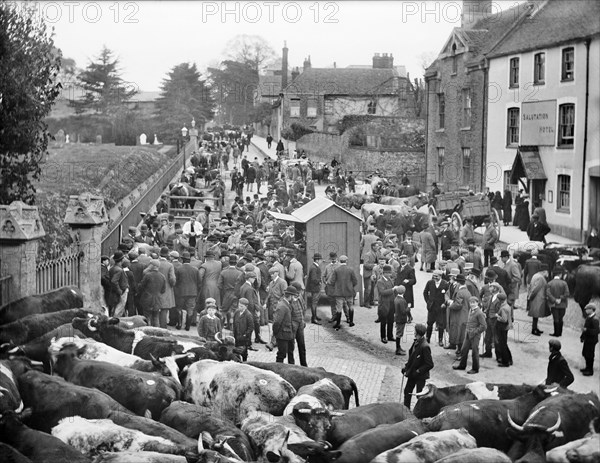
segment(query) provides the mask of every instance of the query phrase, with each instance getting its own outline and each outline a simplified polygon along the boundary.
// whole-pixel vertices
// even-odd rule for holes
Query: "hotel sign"
[[[524,102],[521,107],[521,136],[520,145],[547,146],[554,146],[556,143],[556,100],[550,100],[546,101]]]

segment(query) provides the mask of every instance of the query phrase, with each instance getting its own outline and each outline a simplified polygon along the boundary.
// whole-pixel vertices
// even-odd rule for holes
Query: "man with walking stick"
[[[409,351],[409,358],[405,366],[402,370],[403,377],[402,384],[404,383],[404,375],[407,379],[407,383],[404,389],[404,405],[410,409],[411,398],[411,394],[416,385],[417,393],[422,391],[426,381],[430,376],[429,371],[433,368],[434,364],[432,359],[430,347],[425,338],[427,327],[423,324],[415,324],[415,339]]]

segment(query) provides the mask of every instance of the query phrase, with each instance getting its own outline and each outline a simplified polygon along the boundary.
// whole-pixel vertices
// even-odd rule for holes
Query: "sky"
[[[73,58],[78,68],[83,68],[98,55],[104,44],[114,51],[120,62],[122,78],[140,91],[157,91],[170,69],[183,62],[195,63],[202,72],[226,58],[226,43],[239,34],[261,35],[280,54],[285,40],[289,50],[289,65],[302,67],[303,59],[310,55],[312,67],[345,67],[349,65],[371,65],[374,53],[393,53],[395,65],[404,65],[412,79],[423,75],[423,62],[432,60],[441,50],[454,27],[459,27],[463,1],[451,1],[374,1],[299,2],[289,1],[224,2],[210,1],[199,2],[161,1],[85,2],[77,1],[33,2],[38,15],[54,30],[55,45],[62,50],[63,56]],[[491,4],[493,12],[510,8],[520,1],[496,1]]]

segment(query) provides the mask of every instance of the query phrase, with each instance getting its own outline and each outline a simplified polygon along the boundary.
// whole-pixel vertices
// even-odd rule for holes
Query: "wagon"
[[[459,233],[464,220],[468,218],[472,219],[475,228],[482,226],[485,219],[490,218],[493,225],[496,229],[500,238],[501,221],[497,211],[492,208],[489,198],[483,193],[472,195],[467,192],[459,191],[436,195],[435,205],[429,205],[429,211],[432,216],[444,215],[450,217],[452,231]]]

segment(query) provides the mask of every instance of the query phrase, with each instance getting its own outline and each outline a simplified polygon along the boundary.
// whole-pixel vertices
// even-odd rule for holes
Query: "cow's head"
[[[414,415],[419,418],[432,417],[438,413],[440,409],[440,405],[437,396],[437,388],[434,384],[427,383],[421,392],[410,394],[416,396],[417,402],[413,411]]]
[[[310,438],[318,442],[323,442],[327,440],[329,431],[332,425],[332,418],[335,416],[341,416],[345,414],[333,411],[321,407],[317,408],[311,408],[308,403],[304,402],[295,403],[292,413],[296,423]]]
[[[58,374],[63,375],[72,365],[78,358],[84,354],[87,347],[86,344],[80,347],[75,343],[68,343],[64,344],[56,356],[55,369]]]
[[[76,329],[83,333],[84,335],[93,339],[97,341],[101,341],[100,335],[98,331],[98,324],[99,320],[103,318],[107,318],[106,316],[102,316],[94,315],[96,316],[90,314],[89,316],[84,318],[80,317],[74,318],[71,323],[74,329]]]

